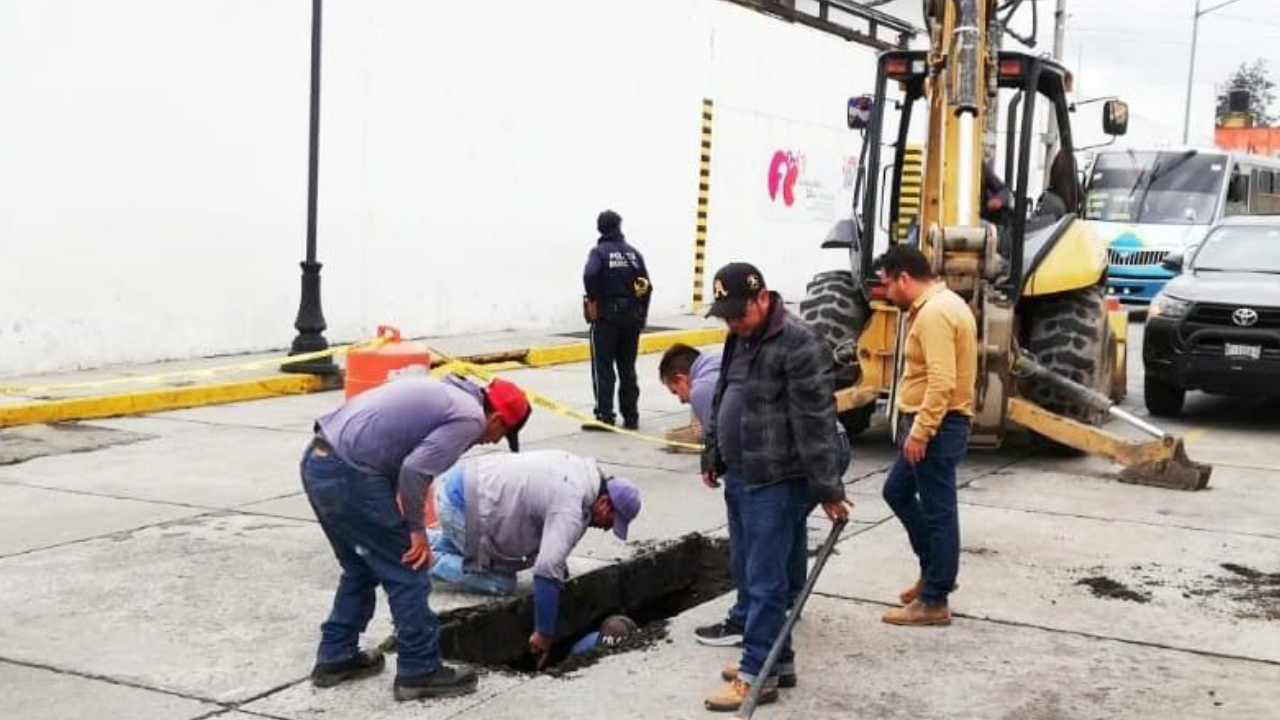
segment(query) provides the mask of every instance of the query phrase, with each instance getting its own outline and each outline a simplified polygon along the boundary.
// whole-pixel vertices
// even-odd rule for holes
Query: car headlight
[[[1148,310],[1149,317],[1157,317],[1170,320],[1178,320],[1186,317],[1193,303],[1189,301],[1160,293],[1152,301]]]

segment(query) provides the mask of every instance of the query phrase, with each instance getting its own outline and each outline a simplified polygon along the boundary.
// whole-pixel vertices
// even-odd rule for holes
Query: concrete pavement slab
[[[795,632],[800,686],[783,691],[779,703],[759,708],[756,718],[832,718],[871,717],[889,720],[943,719],[1169,717],[1190,718],[1266,716],[1275,707],[1271,690],[1280,679],[1280,668],[1269,664],[1201,656],[1125,643],[966,619],[945,630],[895,628],[878,622],[878,605],[814,596]],[[704,695],[716,687],[720,668],[739,659],[735,649],[699,647],[692,639],[693,627],[720,619],[729,601],[721,599],[684,613],[669,625],[669,639],[645,650],[608,657],[566,679],[540,677],[496,696],[466,714],[493,720],[525,720],[530,717],[597,718],[606,706],[608,718],[725,718],[701,709]]]
[[[94,453],[89,461],[82,457],[64,456],[40,458],[20,465],[0,468],[0,480],[17,480],[29,485],[73,490],[116,497],[220,508],[283,496],[298,490],[298,465],[304,445],[297,434],[274,430],[198,425],[195,430],[185,429],[145,443],[107,448]]]
[[[447,718],[485,717],[477,711],[485,702],[528,682],[531,678],[511,673],[481,671],[477,693],[463,697],[397,703],[392,696],[393,670],[389,669],[379,676],[329,689],[318,689],[307,683],[299,683],[243,706],[245,710],[291,720],[328,720],[334,718],[357,718],[371,720],[412,718],[416,720],[443,720]],[[527,717],[550,717],[531,712]]]
[[[200,514],[202,510],[165,504],[108,498],[61,491],[0,483],[0,557],[21,553]]]
[[[217,711],[219,706],[173,695],[65,673],[0,661],[0,717],[16,720],[99,720],[106,718],[145,718],[149,720],[193,720]]]
[[[35,458],[81,452],[90,452],[108,447],[135,443],[153,439],[153,435],[132,432],[79,423],[61,423],[53,425],[38,425],[9,428],[0,431],[0,466],[18,464]]]
[[[1267,602],[1235,599],[1247,593],[1231,589],[1232,574],[1221,566],[1229,562],[1264,573],[1280,572],[1280,540],[1115,521],[961,505],[963,547],[958,592],[952,599],[953,610],[977,617],[1239,657],[1280,662],[1280,624],[1255,615],[1266,612]],[[914,579],[916,562],[900,524],[891,521],[864,533],[839,556],[834,557],[818,588],[829,594],[888,603]],[[1135,600],[1122,599],[1123,591],[1098,595],[1086,583],[1099,583],[1098,589],[1127,589],[1136,594]]]
[[[316,524],[223,513],[166,524],[48,551],[0,560],[0,606],[8,608],[0,617],[0,636],[5,638],[3,654],[12,658],[224,702],[242,700],[305,677],[311,667],[318,628],[330,606],[338,567]],[[385,605],[381,605],[370,630],[375,639],[388,633]]]
[[[962,502],[976,505],[1038,511],[1236,533],[1263,535],[1280,539],[1280,508],[1273,499],[1280,475],[1264,471],[1217,467],[1208,490],[1189,492],[1126,484],[1111,479],[1047,470],[1053,465],[1021,463],[975,480],[959,492]]]
[[[281,429],[309,433],[316,419],[340,406],[345,398],[343,391],[335,390],[294,396],[185,409],[155,414],[154,418],[184,420],[210,424]]]

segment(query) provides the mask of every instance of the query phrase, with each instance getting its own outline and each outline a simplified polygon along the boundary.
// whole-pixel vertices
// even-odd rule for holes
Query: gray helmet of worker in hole
[[[614,615],[607,618],[601,625],[597,642],[600,647],[615,647],[626,638],[638,630],[637,624],[631,618],[621,615]]]

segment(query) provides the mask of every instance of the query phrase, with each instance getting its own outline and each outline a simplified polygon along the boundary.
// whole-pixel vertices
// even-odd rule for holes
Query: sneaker
[[[625,419],[624,421],[623,428],[630,431],[635,431],[639,429],[639,422],[638,418],[632,418],[630,419]]]
[[[742,628],[726,620],[716,624],[695,628],[695,637],[697,642],[704,645],[721,647],[734,646],[741,646],[743,632]]]
[[[798,684],[798,679],[795,672],[789,672],[787,673],[778,673],[776,680],[778,687],[786,689],[793,688]],[[727,682],[737,681],[739,668],[735,663],[724,668],[721,673],[721,678]]]
[[[477,675],[473,669],[443,665],[432,673],[412,676],[398,676],[395,680],[393,689],[395,700],[401,701],[458,696],[473,693],[477,687]]]
[[[594,423],[583,423],[581,426],[581,430],[588,432],[610,432],[614,426],[613,422],[601,420]]]
[[[917,599],[902,608],[896,608],[885,612],[882,616],[882,621],[889,624],[905,626],[945,626],[951,624],[951,614],[948,605],[934,606],[927,605]]]
[[[329,663],[318,663],[314,666],[310,676],[312,684],[317,687],[324,688],[332,687],[346,681],[358,679],[378,674],[384,669],[385,661],[382,652],[377,650],[365,650],[346,660]]]
[[[704,702],[705,709],[716,712],[730,712],[739,710],[750,690],[750,686],[744,682],[736,679],[727,683],[718,690],[707,696]],[[776,683],[770,682],[761,689],[757,701],[758,705],[770,704],[776,701],[778,697],[778,687]]]

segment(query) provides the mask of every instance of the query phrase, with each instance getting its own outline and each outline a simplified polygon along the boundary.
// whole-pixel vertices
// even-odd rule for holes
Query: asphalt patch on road
[[[19,464],[36,458],[87,452],[154,439],[157,436],[73,422],[55,424],[22,426],[0,430],[0,466]]]
[[[1104,568],[1096,566],[1082,571],[1088,575],[1075,584],[1088,587],[1095,597],[1145,603],[1154,600],[1161,603],[1178,602],[1178,597],[1197,606],[1206,613],[1227,615],[1241,619],[1280,621],[1280,572],[1270,572],[1233,562],[1223,562],[1213,573],[1204,573],[1185,568],[1163,566],[1158,563],[1131,565],[1124,574],[1124,580],[1118,580],[1103,573]]]
[[[1151,599],[1151,595],[1134,591],[1124,584],[1113,579],[1103,576],[1094,576],[1079,580],[1076,584],[1089,587],[1095,597],[1123,600],[1141,603],[1148,603]]]
[[[541,671],[529,651],[528,640],[533,624],[533,601],[529,595],[441,613],[440,651],[446,658],[505,672],[540,673],[561,677],[588,666],[609,655],[644,649],[667,639],[666,620],[732,589],[727,540],[693,533],[671,541],[644,547],[633,558],[571,578],[562,589],[557,629],[558,639]],[[580,637],[599,629],[602,622],[611,615],[626,615],[636,622],[641,630],[621,644],[608,648],[597,648],[580,655],[570,655],[569,650]]]
[[[1280,619],[1280,572],[1265,573],[1246,566],[1230,563],[1224,563],[1220,566],[1228,574],[1219,578],[1219,582],[1233,600],[1247,606],[1247,610],[1237,615],[1241,617],[1275,621]]]

